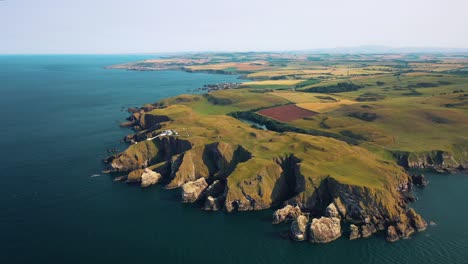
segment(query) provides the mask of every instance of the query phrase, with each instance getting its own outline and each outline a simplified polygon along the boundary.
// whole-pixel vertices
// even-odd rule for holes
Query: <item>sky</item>
[[[210,51],[279,51],[361,46],[366,45],[382,45],[396,47],[427,47],[468,48],[468,0],[255,0],[74,0],[0,0],[0,54],[16,54],[107,53],[148,53]]]

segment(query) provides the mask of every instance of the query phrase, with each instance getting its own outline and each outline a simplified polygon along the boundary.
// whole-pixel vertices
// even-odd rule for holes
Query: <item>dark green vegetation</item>
[[[297,127],[287,123],[281,122],[255,113],[260,110],[266,108],[257,109],[246,111],[234,112],[227,114],[233,117],[239,119],[247,120],[255,123],[264,125],[268,130],[279,132],[293,132],[311,135],[318,136],[323,136],[338,139],[346,142],[350,144],[357,145],[358,141],[354,140],[352,137],[348,137],[343,134],[336,134],[325,131],[314,129],[306,129]]]
[[[359,89],[364,87],[365,86],[353,84],[355,83],[353,83],[341,82],[334,85],[322,86],[316,86],[311,88],[300,90],[305,92],[324,93],[339,93],[344,92],[355,91]]]
[[[301,88],[316,84],[320,82],[320,80],[314,79],[308,79],[310,80],[306,80],[299,83],[295,85],[295,88]]]

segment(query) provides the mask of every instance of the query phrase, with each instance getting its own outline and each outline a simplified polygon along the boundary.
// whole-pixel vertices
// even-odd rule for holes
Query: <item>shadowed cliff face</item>
[[[236,183],[230,184],[226,191],[225,210],[230,211],[237,210],[241,211],[252,210],[259,210],[281,205],[282,203],[296,194],[296,178],[295,171],[297,164],[300,160],[292,154],[285,157],[279,157],[273,160],[267,160],[253,159],[247,162],[254,163],[250,166],[257,169],[249,172],[252,177],[248,177],[242,181]],[[245,173],[242,169],[238,172],[233,173]],[[236,182],[233,178],[232,182]],[[228,177],[228,182],[231,180]],[[244,165],[249,166],[249,164]]]
[[[157,138],[151,141],[145,140],[131,145],[123,152],[109,157],[104,161],[109,164],[109,166],[112,171],[120,171],[124,172],[144,168],[157,163],[168,160],[174,156],[191,149],[192,145],[189,141],[171,137],[165,137],[163,138]]]
[[[217,142],[202,146],[198,146],[182,153],[172,162],[171,171],[169,178],[170,182],[165,187],[170,189],[179,187],[190,181],[194,181],[200,178],[206,178],[210,182],[217,180],[225,181],[226,177],[228,177],[238,164],[247,161],[252,155],[241,146],[234,146],[230,144],[222,142]]]
[[[393,155],[397,161],[397,163],[405,168],[414,168],[433,169],[439,172],[454,172],[466,170],[468,167],[468,146],[461,144],[462,145],[452,146],[452,150],[450,152],[446,151],[437,150],[425,152],[415,153],[406,152],[402,151],[397,151],[393,152]]]

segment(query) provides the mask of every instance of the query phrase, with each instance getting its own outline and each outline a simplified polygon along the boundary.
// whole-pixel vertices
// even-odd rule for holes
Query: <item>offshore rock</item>
[[[387,230],[387,234],[386,239],[388,242],[394,242],[398,240],[400,238],[395,227],[395,226],[390,225],[392,226],[388,226]]]
[[[307,225],[308,221],[307,217],[303,215],[299,215],[291,224],[290,233],[291,238],[296,241],[303,241],[306,239]]]
[[[182,186],[182,202],[187,203],[192,203],[197,201],[202,198],[203,194],[203,193],[208,186],[207,182],[206,182],[205,178],[200,178],[199,180],[193,181],[188,182],[183,185]]]
[[[302,214],[301,210],[298,206],[286,205],[286,206],[282,208],[275,211],[273,215],[273,219],[272,224],[277,224],[287,220],[294,220],[298,218]]]
[[[361,235],[359,231],[359,227],[353,224],[351,224],[350,227],[350,235],[349,239],[352,240],[357,239],[361,237]]]
[[[145,168],[143,173],[141,176],[141,187],[147,187],[151,185],[153,185],[159,182],[162,177],[161,174],[158,173],[151,170],[147,168]]]
[[[130,113],[135,113],[139,111],[139,109],[137,108],[131,107],[127,109],[127,112]]]
[[[209,195],[205,201],[204,205],[202,209],[208,211],[217,211],[220,209],[220,205],[219,198],[215,198]]]
[[[309,241],[316,243],[327,243],[333,241],[341,236],[341,228],[340,219],[335,217],[321,217],[320,219],[316,218],[313,219],[310,228]]]

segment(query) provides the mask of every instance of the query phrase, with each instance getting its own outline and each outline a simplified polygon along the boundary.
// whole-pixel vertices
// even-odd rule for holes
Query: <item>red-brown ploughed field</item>
[[[275,119],[284,122],[289,122],[301,118],[313,116],[319,114],[316,112],[311,111],[298,107],[293,104],[288,104],[290,105],[286,105],[275,107],[269,108],[258,111],[258,113],[267,117]]]

